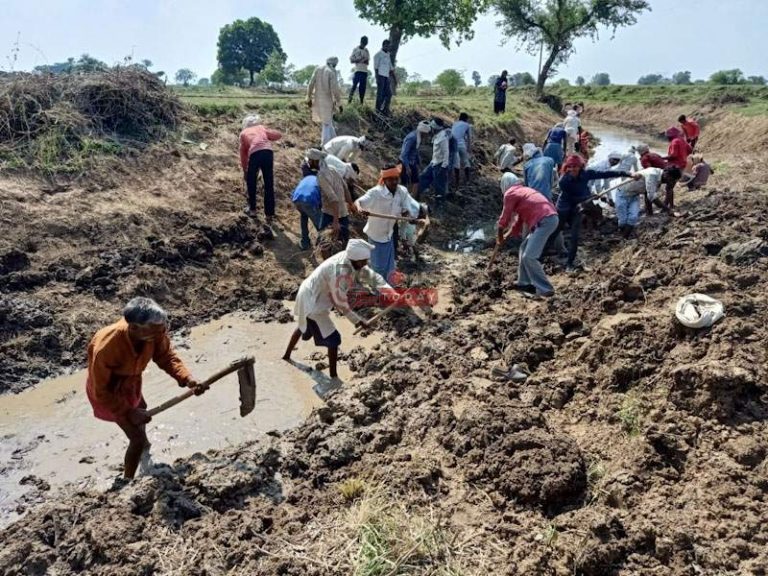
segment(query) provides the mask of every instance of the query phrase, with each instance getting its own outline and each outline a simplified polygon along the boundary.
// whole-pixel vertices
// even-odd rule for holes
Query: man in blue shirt
[[[452,135],[456,142],[456,151],[452,157],[452,163],[454,170],[455,185],[458,187],[460,182],[460,169],[464,167],[465,175],[465,180],[468,184],[470,177],[470,165],[469,152],[471,145],[471,124],[468,123],[469,117],[467,113],[461,113],[458,120],[452,125]]]
[[[589,182],[593,180],[621,177],[637,179],[643,178],[640,174],[633,175],[623,171],[601,171],[585,169],[585,163],[581,155],[569,155],[564,164],[565,173],[560,179],[559,184],[560,194],[556,206],[560,223],[560,231],[566,222],[570,225],[571,230],[566,265],[566,271],[573,272],[578,246],[582,212],[581,204],[591,198],[589,187]]]
[[[320,223],[322,215],[321,210],[321,194],[316,172],[316,170],[303,177],[293,192],[292,199],[294,205],[300,214],[301,238],[301,250],[308,250],[311,246],[309,234],[308,222],[311,220],[316,232],[320,227]]]
[[[563,123],[559,121],[548,133],[545,142],[543,151],[543,155],[553,159],[559,169],[563,162],[567,136]]]
[[[524,180],[525,186],[535,189],[543,195],[552,202],[552,189],[554,181],[556,177],[556,165],[553,159],[543,155],[540,149],[531,143],[526,143],[523,147],[523,154],[527,161],[524,165]]]
[[[420,121],[417,128],[407,134],[403,141],[399,158],[403,168],[401,175],[401,184],[408,187],[410,195],[415,196],[417,191],[420,171],[420,158],[419,151],[422,138],[431,133],[431,124],[427,121]]]

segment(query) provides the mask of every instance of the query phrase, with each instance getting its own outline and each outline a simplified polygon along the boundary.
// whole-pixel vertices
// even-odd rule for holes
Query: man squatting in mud
[[[199,385],[172,348],[167,330],[168,324],[168,315],[159,305],[149,298],[137,297],[128,302],[123,311],[123,318],[111,325],[101,329],[93,337],[88,347],[88,373],[86,387],[87,395],[96,417],[102,420],[116,423],[128,437],[129,443],[124,460],[124,477],[129,479],[134,477],[143,452],[151,447],[146,435],[145,426],[151,419],[146,409],[147,405],[142,394],[142,374],[151,360],[177,381],[179,386],[194,389],[196,396],[204,393],[207,388]]]
[[[378,248],[362,239],[350,239],[345,249],[322,262],[302,283],[298,291],[294,312],[299,325],[290,338],[283,360],[289,361],[299,339],[308,340],[313,337],[316,346],[328,348],[329,370],[330,378],[337,378],[338,349],[341,343],[341,336],[330,317],[330,310],[334,308],[349,319],[357,327],[368,327],[367,322],[359,317],[353,310],[347,295],[357,283],[381,294],[392,296],[396,294],[381,276],[368,267],[371,251]]]

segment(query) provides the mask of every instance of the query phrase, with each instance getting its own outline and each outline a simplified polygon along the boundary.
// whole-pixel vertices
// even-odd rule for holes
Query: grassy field
[[[727,106],[742,114],[749,115],[768,115],[768,86],[725,86],[703,85],[642,86],[634,85],[612,85],[603,87],[592,86],[560,88],[551,91],[561,98],[563,102],[581,101],[604,104],[627,105],[647,105],[684,104],[703,106]]]
[[[559,97],[563,102],[578,101],[600,104],[627,105],[645,105],[686,104],[698,106],[728,107],[741,114],[749,116],[768,115],[768,86],[715,86],[711,85],[665,86],[612,85],[603,87],[591,86],[552,89],[551,93]],[[472,115],[477,123],[492,125],[499,122],[519,119],[524,109],[538,105],[534,101],[532,88],[515,89],[508,97],[507,116],[499,118],[491,114],[492,96],[488,88],[465,88],[459,95],[449,96],[440,94],[398,95],[393,101],[396,108],[421,108],[450,115],[465,111]],[[232,87],[173,87],[181,99],[203,115],[215,115],[229,112],[238,113],[247,110],[274,111],[304,106],[305,91],[278,93]]]
[[[266,92],[262,90],[231,87],[193,87],[185,88],[173,87],[175,91],[183,101],[204,117],[225,114],[240,114],[250,110],[262,112],[277,112],[282,116],[298,113],[305,115],[305,92],[283,93]],[[521,91],[508,99],[506,114],[502,116],[495,116],[492,112],[492,96],[488,90],[472,90],[457,95],[451,96],[437,94],[412,96],[408,95],[398,95],[393,101],[393,109],[398,110],[420,110],[433,114],[443,114],[450,117],[458,117],[459,112],[466,112],[472,116],[476,126],[481,128],[499,126],[512,121],[519,120],[526,108],[544,106],[533,101],[530,91]],[[355,120],[360,110],[360,105],[353,101],[352,105],[344,106],[344,111],[336,117],[338,121]],[[373,95],[366,95],[366,107],[373,106]]]

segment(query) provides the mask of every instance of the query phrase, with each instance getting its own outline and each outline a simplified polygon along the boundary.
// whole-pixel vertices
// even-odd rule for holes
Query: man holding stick
[[[394,234],[394,226],[399,217],[408,217],[408,206],[414,202],[406,188],[399,184],[401,165],[390,164],[381,171],[378,185],[370,189],[355,202],[355,206],[361,215],[368,218],[364,231],[374,248],[371,257],[371,267],[388,281],[395,270],[395,256],[396,250]]]

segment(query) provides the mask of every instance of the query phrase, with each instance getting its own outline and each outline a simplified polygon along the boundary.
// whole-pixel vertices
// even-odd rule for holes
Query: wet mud
[[[767,191],[717,179],[706,191],[679,193],[680,219],[658,215],[644,220],[635,239],[622,241],[608,215],[583,233],[580,254],[587,268],[569,276],[555,257],[544,258],[557,292],[550,300],[531,300],[512,290],[518,261],[514,246],[501,252],[494,267],[488,268],[490,248],[466,254],[444,251],[448,240],[464,236],[467,226],[501,205],[498,187],[487,167],[475,189],[458,191],[465,203],[448,204],[445,227],[431,235],[424,262],[412,270],[428,275],[447,297],[429,313],[393,315],[381,324],[381,341],[372,347],[344,349],[344,360],[356,376],[329,394],[303,424],[259,440],[158,465],[131,484],[110,491],[74,490],[65,498],[50,499],[1,532],[0,567],[7,574],[134,574],[138,573],[335,575],[354,573],[362,565],[375,521],[351,525],[347,514],[359,514],[371,495],[384,488],[387,500],[407,510],[397,525],[402,533],[413,531],[418,518],[433,518],[454,556],[435,543],[418,545],[386,566],[390,573],[435,573],[467,555],[462,574],[636,575],[763,574],[768,563],[768,512],[764,504],[768,486],[765,328],[768,316],[764,287],[768,277]],[[673,315],[676,299],[694,291],[721,299],[727,315],[710,329],[696,331],[680,326]]]

